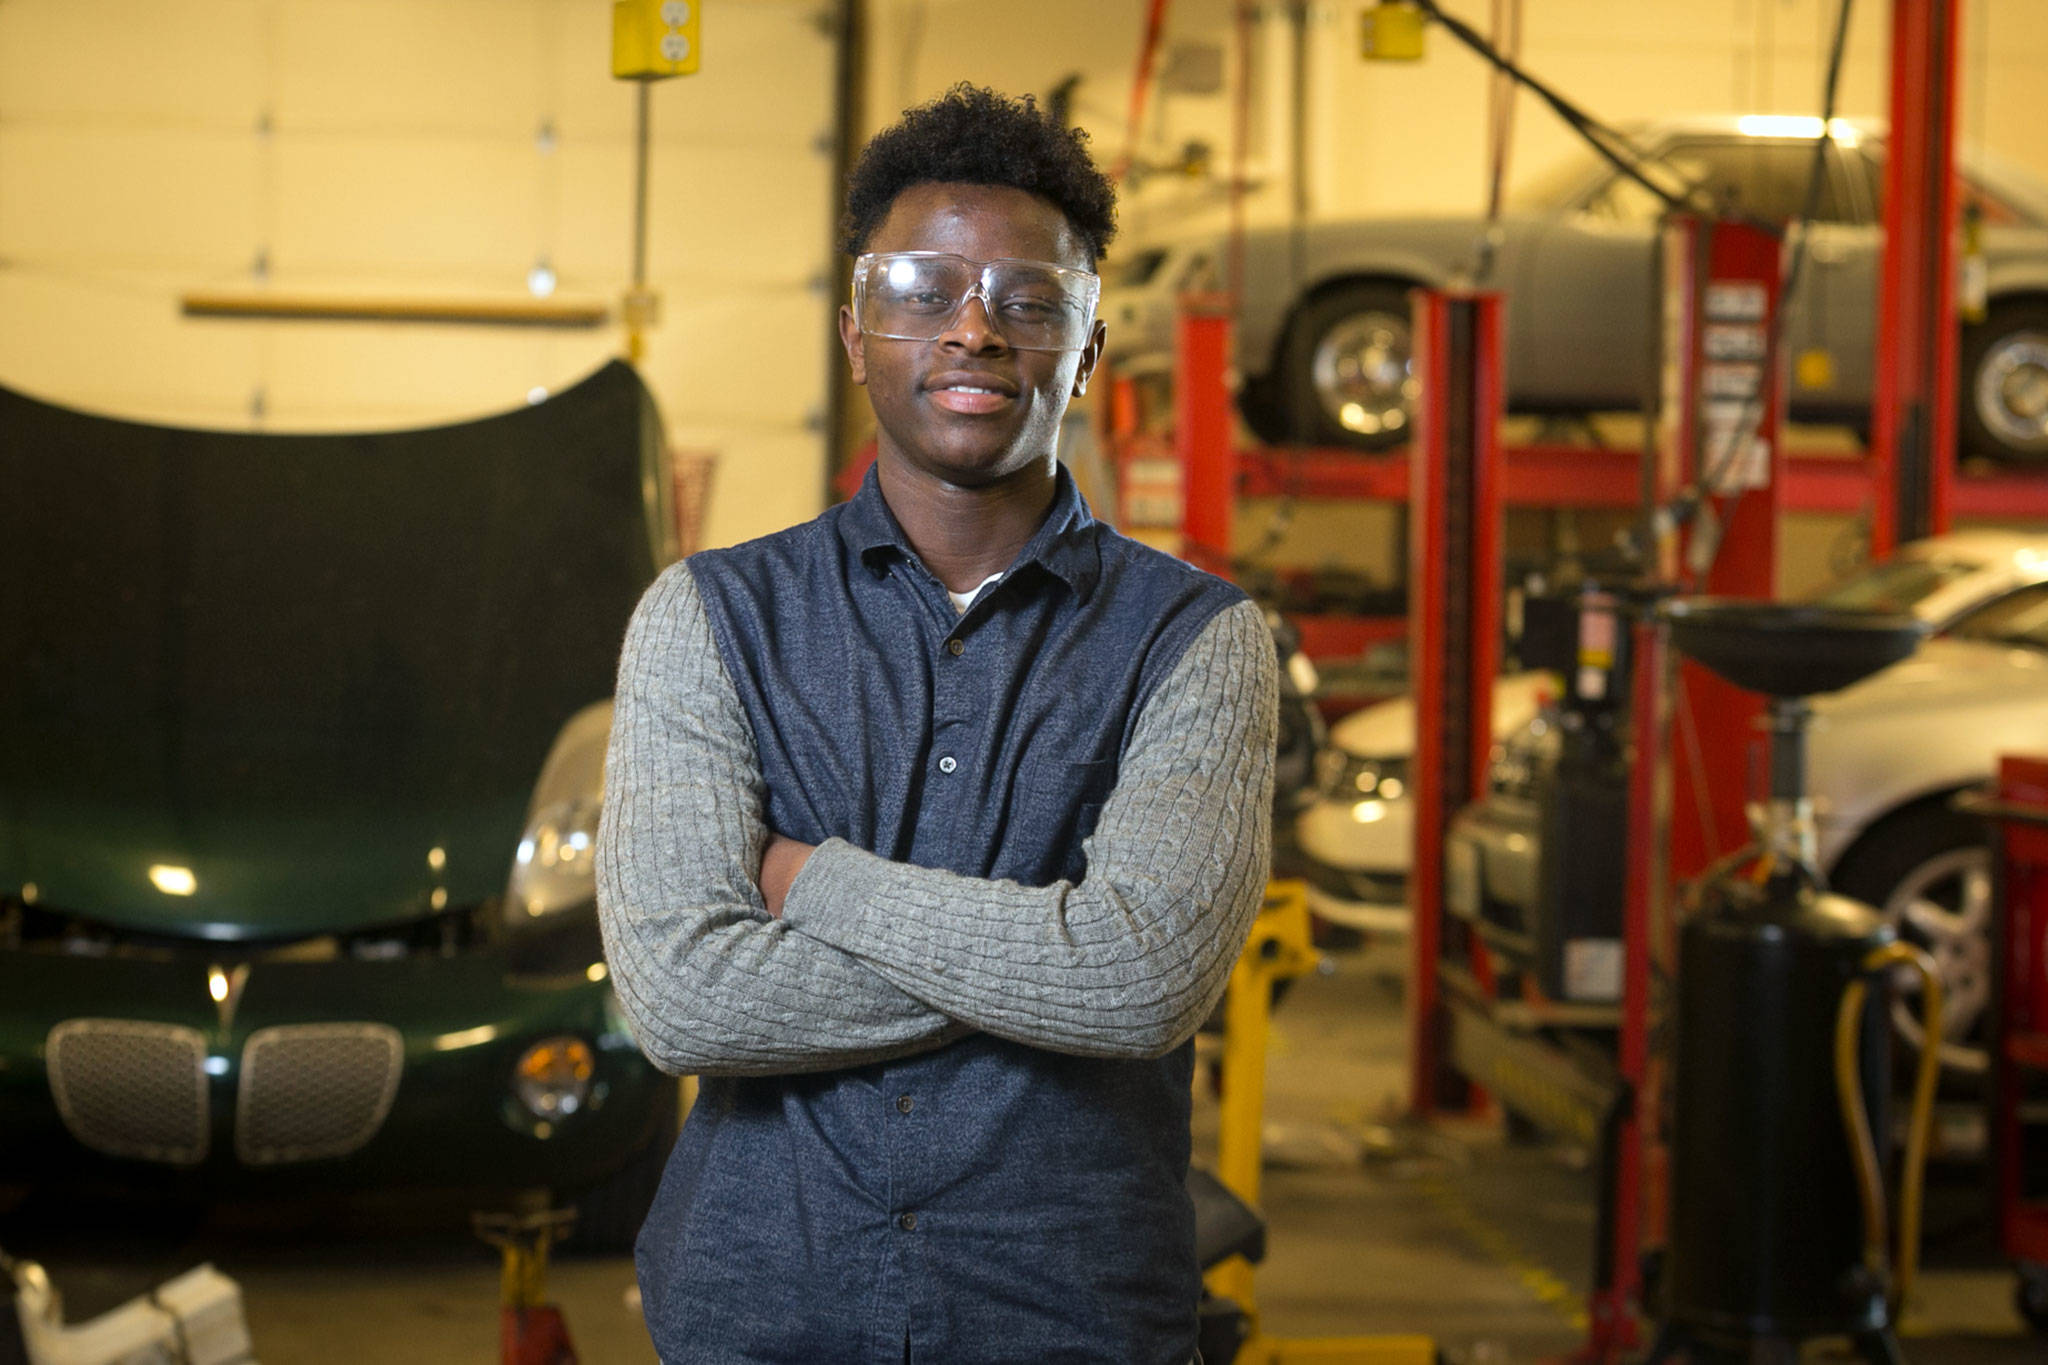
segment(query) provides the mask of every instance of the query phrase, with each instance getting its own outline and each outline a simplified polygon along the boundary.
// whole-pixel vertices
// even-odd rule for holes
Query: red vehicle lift
[[[1649,1049],[1652,966],[1670,959],[1673,885],[1744,841],[1753,701],[1688,668],[1676,715],[1638,707],[1636,750],[1674,755],[1668,787],[1639,764],[1628,795],[1632,822],[1663,837],[1632,840],[1624,921],[1624,972],[1615,1075],[1603,1083],[1572,1078],[1538,1042],[1482,1022],[1489,1007],[1529,1025],[1574,1022],[1572,1009],[1538,999],[1493,1002],[1483,946],[1448,942],[1441,903],[1442,835],[1450,813],[1481,788],[1498,633],[1499,517],[1502,506],[1638,507],[1647,489],[1640,452],[1554,445],[1498,448],[1498,301],[1489,297],[1419,293],[1415,348],[1425,396],[1414,447],[1382,454],[1294,449],[1234,450],[1226,373],[1230,355],[1227,298],[1199,299],[1181,322],[1173,447],[1145,441],[1126,402],[1112,424],[1126,479],[1137,461],[1169,472],[1181,546],[1193,560],[1227,569],[1236,495],[1408,501],[1411,509],[1411,639],[1419,726],[1411,1100],[1420,1115],[1460,1102],[1465,1080],[1505,1091],[1517,1069],[1553,1080],[1554,1106],[1583,1115],[1605,1152],[1600,1244],[1584,1360],[1613,1362],[1635,1347],[1640,1249],[1662,1238],[1656,1066]],[[1948,528],[1951,515],[2048,518],[2048,479],[2013,473],[1956,478],[1953,139],[1957,0],[1894,0],[1892,115],[1872,449],[1867,459],[1789,454],[1782,439],[1779,358],[1759,356],[1762,412],[1751,415],[1760,446],[1723,470],[1710,406],[1721,397],[1729,325],[1767,335],[1778,300],[1779,239],[1753,228],[1675,220],[1665,239],[1666,349],[1674,361],[1647,492],[1664,502],[1709,471],[1730,475],[1716,500],[1721,546],[1700,575],[1682,573],[1690,537],[1680,541],[1662,576],[1717,595],[1772,596],[1778,519],[1785,510],[1869,514],[1875,552]],[[2048,1254],[2048,1207],[2023,1206],[2007,1219],[2008,1246],[2024,1261]],[[1653,696],[1667,666],[1658,630],[1637,625],[1632,666],[1638,696]],[[2048,985],[2014,1058],[2048,1069]],[[1763,300],[1762,311],[1722,317],[1736,296]],[[2048,901],[2048,848],[2042,851],[2038,896]],[[1392,621],[1369,625],[1375,639],[1399,634]],[[2048,948],[2036,931],[2030,960],[2038,966]]]

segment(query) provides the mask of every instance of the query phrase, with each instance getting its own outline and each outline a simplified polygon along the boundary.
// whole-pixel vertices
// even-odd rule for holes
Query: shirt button
[[[912,1112],[914,1105],[912,1097],[906,1094],[898,1097],[896,1101],[896,1107],[900,1113],[907,1114]]]
[[[916,1214],[907,1212],[900,1215],[898,1221],[899,1227],[906,1232],[915,1231],[917,1224]]]
[[[940,757],[937,765],[940,771],[945,774],[950,774],[956,771],[958,765],[956,759],[950,755]]]
[[[964,654],[964,641],[958,638],[953,638],[948,640],[946,647],[949,653],[956,658]]]

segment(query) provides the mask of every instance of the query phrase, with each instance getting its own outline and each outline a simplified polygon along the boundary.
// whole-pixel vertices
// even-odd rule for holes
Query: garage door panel
[[[826,223],[834,211],[830,161],[805,150],[771,149],[662,148],[651,163],[647,261],[650,274],[684,280],[694,289],[724,292],[807,282],[825,268]],[[624,280],[630,272],[633,156],[626,147],[565,145],[560,152],[560,198],[579,211],[561,215],[556,260],[560,270]]]
[[[276,232],[273,260],[281,276],[297,272],[333,273],[338,267],[391,275],[490,282],[501,279],[507,288],[521,288],[541,244],[539,189],[535,173],[536,154],[530,145],[496,139],[339,137],[278,139]]]
[[[536,0],[296,0],[273,6],[276,114],[281,130],[386,128],[396,132],[443,134],[466,131],[502,136],[528,136],[538,125],[545,95],[554,4]]]
[[[251,256],[257,216],[257,176],[246,136],[167,129],[31,125],[0,128],[0,252],[12,257],[53,258],[86,271],[141,265],[188,265],[196,272],[246,266]]]
[[[547,370],[549,356],[537,333],[512,329],[408,324],[296,322],[270,325],[267,371],[271,404],[281,422],[307,411],[340,411],[367,400],[425,411],[437,405],[449,420],[507,409],[523,402],[530,389],[560,381]]]
[[[191,127],[253,128],[263,86],[260,35],[261,0],[157,0],[150,4],[121,6],[116,14],[105,4],[63,0],[57,3],[0,3],[0,121],[88,120],[94,123],[163,121]]]
[[[252,376],[258,362],[258,340],[247,329],[194,327],[181,320],[174,305],[172,277],[129,274],[87,284],[70,275],[52,276],[25,269],[0,272],[0,375],[7,384],[40,397],[125,417],[190,424],[203,421],[202,413],[229,414],[233,426],[246,414]]]

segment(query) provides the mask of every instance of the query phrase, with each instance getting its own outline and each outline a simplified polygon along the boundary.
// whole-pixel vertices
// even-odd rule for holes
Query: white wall
[[[610,5],[601,0],[0,0],[0,382],[76,406],[175,423],[296,429],[413,425],[501,410],[576,379],[624,349],[620,327],[573,331],[435,325],[198,320],[181,317],[176,300],[188,288],[254,286],[263,255],[271,288],[435,298],[524,296],[529,268],[545,256],[559,275],[559,296],[615,303],[631,272],[633,87],[609,77]],[[802,519],[822,505],[828,256],[835,195],[829,155],[833,51],[807,0],[713,0],[703,22],[704,72],[654,87],[649,273],[665,304],[643,370],[660,399],[673,443],[719,453],[707,539],[722,544]]]

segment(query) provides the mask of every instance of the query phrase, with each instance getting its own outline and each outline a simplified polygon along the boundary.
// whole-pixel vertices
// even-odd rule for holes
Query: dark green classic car
[[[418,1185],[548,1191],[579,1200],[594,1245],[629,1238],[675,1126],[676,1087],[641,1058],[613,1003],[598,942],[590,867],[617,650],[634,602],[676,549],[659,420],[639,376],[616,362],[549,400],[484,420],[418,431],[280,436],[161,428],[79,413],[0,389],[0,1112],[1,1184],[91,1180],[223,1194]]]

